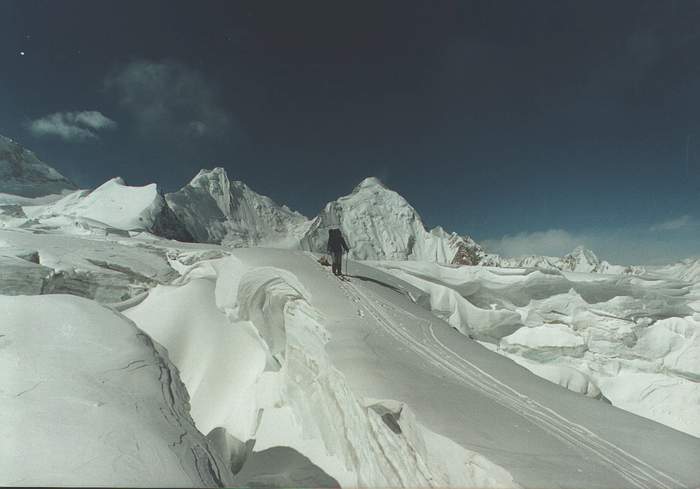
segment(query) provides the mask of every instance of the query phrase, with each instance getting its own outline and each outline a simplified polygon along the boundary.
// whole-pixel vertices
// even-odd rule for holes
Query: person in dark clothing
[[[349,248],[341,233],[340,229],[335,228],[333,229],[329,229],[329,235],[327,249],[332,258],[332,270],[335,275],[342,275],[342,257],[343,251],[349,251]]]

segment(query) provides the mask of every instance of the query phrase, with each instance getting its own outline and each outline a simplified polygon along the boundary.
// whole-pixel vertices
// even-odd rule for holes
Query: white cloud
[[[156,62],[142,60],[132,62],[108,76],[105,80],[106,89],[116,94],[120,103],[135,119],[141,132],[150,135],[173,135],[199,137],[224,133],[230,128],[232,121],[230,114],[221,107],[217,91],[214,85],[198,72],[182,64],[170,61]]]
[[[485,240],[484,244],[488,250],[507,256],[540,255],[561,256],[573,250],[576,246],[585,245],[587,240],[560,229],[552,229],[547,231],[528,233],[520,233],[516,235],[508,235],[496,240]]]
[[[76,122],[90,128],[95,130],[108,129],[116,128],[116,123],[112,120],[108,118],[98,111],[84,111],[82,112],[74,113]]]
[[[47,115],[29,122],[28,128],[31,133],[36,136],[56,136],[68,141],[75,141],[79,142],[88,140],[99,139],[97,132],[101,130],[113,129],[117,126],[116,122],[110,119],[98,111],[83,111],[79,112],[59,112]]]
[[[683,215],[679,217],[658,223],[650,227],[650,231],[656,232],[657,231],[675,231],[693,228],[700,226],[700,222],[690,215]]]

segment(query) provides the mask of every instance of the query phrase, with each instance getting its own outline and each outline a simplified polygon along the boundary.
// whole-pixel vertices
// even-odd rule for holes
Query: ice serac
[[[301,243],[303,249],[321,252],[325,251],[328,234],[328,229],[337,227],[341,229],[351,249],[350,256],[356,259],[383,260],[416,260],[446,263],[474,264],[481,252],[477,244],[470,238],[447,232],[440,227],[427,231],[419,214],[401,195],[389,189],[377,178],[369,177],[364,180],[348,195],[328,203],[311,224]]]
[[[0,193],[4,193],[29,197],[37,197],[52,194],[59,194],[67,190],[76,190],[76,185],[70,181],[53,168],[43,162],[33,153],[11,139],[0,135]]]
[[[37,206],[26,211],[29,217],[40,221],[62,216],[72,217],[83,221],[86,227],[102,227],[106,226],[127,231],[144,230],[165,238],[183,241],[192,241],[192,237],[177,219],[154,183],[140,187],[126,185],[123,179],[117,176],[91,191],[80,191],[74,192],[51,204],[44,206]]]
[[[90,233],[85,237],[47,233],[36,233],[31,230],[19,229],[0,229],[0,295],[69,294],[89,298],[101,303],[115,303],[138,296],[156,285],[169,283],[179,275],[169,264],[170,258],[178,254],[143,242],[120,242]],[[162,241],[165,246],[172,246],[172,242]]]
[[[212,170],[201,170],[190,183],[177,192],[166,194],[165,199],[196,241],[201,242],[222,244],[229,247],[270,246],[293,247],[298,240],[295,236],[301,232],[308,221],[304,216],[276,203],[271,199],[255,192],[242,182],[229,180],[226,171],[218,166]]]
[[[700,282],[700,258],[689,258],[680,262],[667,266],[657,267],[649,271],[656,275],[662,276],[687,282],[694,283]]]
[[[581,394],[606,401],[616,406],[695,436],[700,436],[700,419],[697,415],[700,398],[700,304],[697,285],[659,277],[537,270],[532,268],[451,267],[419,262],[388,262],[374,264],[429,294],[431,311],[462,333],[474,337],[495,351],[508,357],[537,375]],[[669,272],[668,266],[655,273]]]
[[[328,348],[331,336],[326,315],[312,304],[314,294],[306,286],[319,287],[341,296],[341,290],[301,278],[287,269],[273,266],[291,262],[318,274],[317,265],[301,253],[282,250],[238,249],[233,256],[191,269],[179,285],[156,288],[145,301],[125,313],[167,348],[192,396],[192,416],[199,429],[218,441],[237,472],[235,486],[261,487],[518,487],[508,472],[478,454],[425,427],[408,404],[390,399],[367,398],[358,394],[349,378],[337,369]],[[360,352],[356,344],[347,351]],[[257,259],[272,264],[259,266]],[[362,369],[362,360],[357,359],[357,368]]]

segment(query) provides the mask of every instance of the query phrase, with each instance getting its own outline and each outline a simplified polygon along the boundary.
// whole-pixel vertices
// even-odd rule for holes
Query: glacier
[[[579,247],[563,257],[503,257],[489,253],[469,237],[426,227],[416,209],[374,177],[365,180],[310,219],[230,179],[224,169],[202,170],[181,190],[164,195],[155,183],[135,188],[117,177],[92,190],[78,189],[41,162],[40,179],[29,171],[15,172],[13,187],[0,187],[0,364],[3,443],[0,447],[0,485],[60,485],[211,487],[290,487],[691,488],[700,484],[700,447],[700,261],[692,258],[673,265],[621,267],[599,259],[593,252]],[[322,261],[328,228],[341,227],[352,248],[344,280],[334,277]],[[13,154],[33,163],[30,153],[12,142]]]
[[[451,267],[430,263],[408,262],[374,262],[377,266],[430,294],[430,309],[463,334],[476,339],[489,349],[503,354],[540,376],[578,392],[605,400],[630,411],[700,437],[700,389],[698,371],[700,364],[700,304],[697,299],[700,288],[694,283],[632,275],[617,276],[598,273],[538,271],[533,269],[507,269],[480,267]]]

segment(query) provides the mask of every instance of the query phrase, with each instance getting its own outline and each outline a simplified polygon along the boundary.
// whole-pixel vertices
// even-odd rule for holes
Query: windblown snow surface
[[[232,483],[229,467],[194,425],[189,414],[188,394],[165,350],[124,317],[89,300],[67,295],[48,295],[37,297],[0,297],[0,386],[0,485],[43,486],[69,485],[74,486],[212,486]]]
[[[465,336],[427,310],[431,298],[409,283],[353,261],[349,282],[336,279],[310,253],[242,248],[229,257],[194,264],[175,284],[155,287],[144,301],[124,313],[168,350],[192,396],[192,418],[204,434],[220,428],[233,466],[246,465],[240,461],[282,446],[308,459],[308,465],[295,471],[295,478],[268,467],[264,474],[250,473],[241,485],[273,480],[298,483],[307,474],[323,474],[343,486],[590,487],[679,487],[696,485],[700,478],[696,462],[700,440],[546,381]],[[564,335],[557,337],[557,348],[576,350],[581,344]],[[518,283],[517,273],[506,279]]]
[[[696,436],[700,436],[700,288],[697,283],[650,276],[627,276],[520,269],[505,269],[481,267],[447,267],[429,263],[385,262],[376,265],[430,294],[432,311],[464,334],[481,341],[483,345],[508,357],[540,376],[580,393],[610,402],[614,405]]]
[[[20,228],[42,231],[58,231],[71,234],[92,235],[96,233],[120,233],[128,237],[130,232],[149,232],[166,238],[191,241],[192,237],[175,215],[157,189],[156,183],[140,187],[127,186],[120,177],[109,180],[94,190],[79,190],[62,195],[46,196],[42,198],[28,198],[7,194],[0,194],[0,228]]]
[[[119,275],[124,295],[96,296],[110,310],[88,299],[64,295],[4,297],[2,330],[4,439],[13,441],[3,459],[2,484],[181,485],[313,486],[604,487],[694,487],[700,479],[696,462],[700,447],[699,439],[609,405],[591,389],[588,397],[542,379],[468,337],[430,311],[440,294],[415,286],[415,271],[402,278],[384,272],[351,260],[349,283],[336,278],[308,252],[257,248],[226,251],[214,245],[187,244],[141,236],[97,235],[90,237],[11,229],[0,231],[0,252],[8,259],[47,269],[50,274],[86,272],[85,283],[98,284],[106,279],[95,272]],[[524,271],[470,267],[450,268],[405,261],[401,266],[428,267],[431,282],[438,281],[442,271],[480,274],[476,287],[505,290],[523,281]],[[483,334],[505,338],[523,327],[519,310],[510,312],[478,303],[467,325],[490,325],[495,317],[501,326],[484,328]],[[163,390],[158,362],[166,364],[175,385],[182,379],[175,415],[158,419],[171,398]],[[570,340],[558,315],[557,347],[543,355],[577,358],[579,342]],[[23,294],[40,294],[33,276],[3,266],[0,284],[10,279],[28,288]],[[511,300],[521,303],[528,294],[556,298],[558,291],[536,285],[512,289]],[[574,284],[589,285],[590,294],[618,295],[588,276]],[[684,311],[688,301],[665,298],[665,313]],[[131,271],[152,277],[154,281],[128,288]],[[190,415],[196,429],[186,428],[171,435],[171,426],[186,426]],[[684,297],[684,285],[678,284],[676,295]],[[124,346],[120,330],[134,346]],[[139,469],[122,470],[122,462]],[[512,345],[524,343],[515,335]]]
[[[93,190],[38,197],[0,194],[0,485],[330,487],[618,488],[661,489],[700,487],[700,264],[692,260],[665,267],[625,269],[604,263],[582,248],[562,258],[502,259],[499,267],[440,265],[434,262],[493,260],[468,239],[438,229],[427,231],[413,208],[375,179],[366,180],[350,195],[332,203],[312,222],[214,171],[201,173],[188,187],[163,199],[155,186],[129,187],[116,178]],[[341,226],[357,258],[400,261],[349,261],[349,280],[336,279],[317,259],[329,226]],[[213,244],[176,242],[161,236],[204,239]],[[240,248],[254,243],[298,249]],[[195,218],[208,209],[202,227]]]

